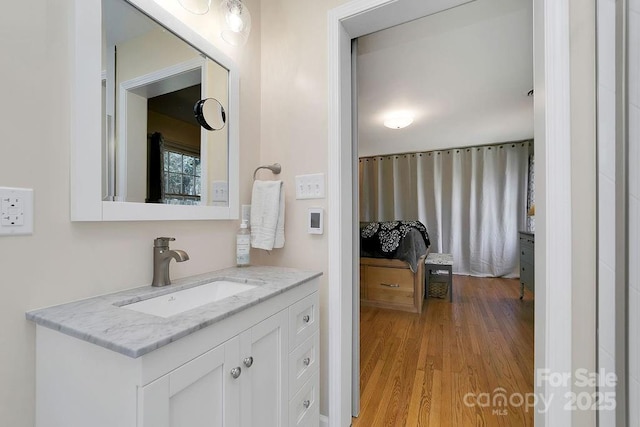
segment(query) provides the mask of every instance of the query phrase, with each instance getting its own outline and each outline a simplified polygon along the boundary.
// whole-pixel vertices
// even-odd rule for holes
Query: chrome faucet
[[[176,260],[176,262],[181,262],[189,260],[188,254],[182,250],[169,250],[169,241],[175,241],[175,238],[169,237],[159,237],[154,240],[153,273],[152,287],[160,287],[170,285],[169,264],[172,258]]]

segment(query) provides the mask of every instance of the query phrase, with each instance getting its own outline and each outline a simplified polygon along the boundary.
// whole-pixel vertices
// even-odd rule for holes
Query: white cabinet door
[[[240,384],[242,373],[239,355],[239,338],[235,337],[225,343],[209,351],[140,389],[138,411],[138,427],[209,427],[238,426],[240,422]],[[237,367],[240,371],[231,372]],[[238,378],[234,378],[235,374],[240,374]]]
[[[280,427],[288,425],[288,370],[287,366],[288,354],[288,309],[270,317],[241,334],[241,342],[243,366],[242,401],[241,418],[243,427]]]

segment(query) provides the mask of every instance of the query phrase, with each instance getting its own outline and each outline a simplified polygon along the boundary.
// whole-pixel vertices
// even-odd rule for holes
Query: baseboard
[[[320,427],[329,427],[329,420],[327,416],[320,414],[319,418],[320,422]]]

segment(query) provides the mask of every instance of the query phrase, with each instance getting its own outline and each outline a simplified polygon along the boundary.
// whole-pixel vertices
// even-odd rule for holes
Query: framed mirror
[[[71,217],[75,221],[238,219],[238,74],[233,61],[152,0],[75,0],[72,69],[75,75],[71,178]],[[202,127],[197,116],[199,105],[218,113],[214,126]]]

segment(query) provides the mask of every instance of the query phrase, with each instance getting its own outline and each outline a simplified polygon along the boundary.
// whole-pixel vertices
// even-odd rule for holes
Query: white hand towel
[[[252,191],[251,214],[250,222],[251,228],[251,246],[255,248],[270,250],[274,248],[280,248],[284,246],[284,191],[282,187],[282,181],[263,181],[255,180]]]

